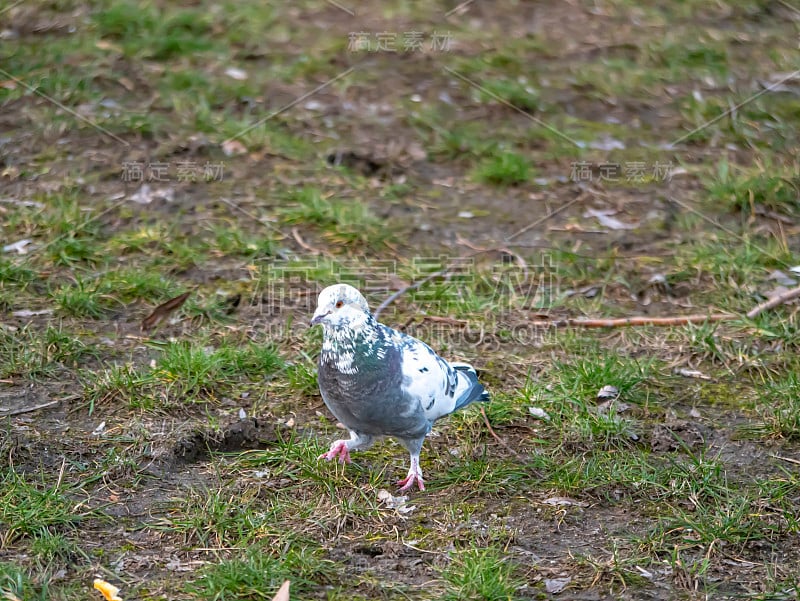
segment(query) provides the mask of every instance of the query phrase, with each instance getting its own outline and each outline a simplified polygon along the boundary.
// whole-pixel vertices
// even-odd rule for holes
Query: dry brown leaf
[[[151,329],[161,321],[169,316],[173,312],[182,306],[190,295],[192,291],[188,291],[176,297],[171,299],[160,305],[149,315],[142,321],[141,327],[142,331],[147,331]]]
[[[286,580],[271,601],[290,601],[289,588],[290,590],[290,581]]]

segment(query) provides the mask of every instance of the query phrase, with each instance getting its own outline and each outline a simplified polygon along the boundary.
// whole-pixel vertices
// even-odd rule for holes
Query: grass
[[[5,331],[0,331],[0,347],[3,351],[3,360],[0,364],[0,376],[5,377],[23,375],[35,379],[51,377],[85,364],[89,359],[97,357],[99,353],[96,347],[72,336],[61,326],[50,325],[42,332],[35,332],[33,328],[27,327],[13,334]]]
[[[94,403],[118,400],[128,403],[130,407],[151,410],[164,410],[175,407],[215,402],[237,382],[249,380],[262,381],[283,369],[283,361],[273,346],[253,343],[236,346],[224,343],[218,348],[175,342],[155,345],[160,353],[148,369],[137,367],[129,363],[111,365],[102,370],[86,373],[84,385],[86,393]]]
[[[322,559],[319,550],[296,544],[287,546],[284,552],[277,555],[271,547],[257,546],[240,553],[238,557],[220,562],[203,570],[199,578],[188,586],[188,590],[202,598],[217,601],[246,598],[255,599],[271,599],[284,580],[288,579],[292,581],[292,593],[297,594],[309,590],[328,579],[335,568],[333,562]]]
[[[323,233],[324,237],[334,244],[379,246],[389,238],[382,223],[372,212],[368,206],[357,200],[331,200],[325,197],[318,188],[311,187],[303,187],[290,195],[290,201],[294,203],[283,211],[284,222],[291,224],[304,223],[317,225]]]
[[[796,373],[789,373],[786,377],[768,382],[760,389],[757,399],[756,411],[761,418],[762,422],[750,425],[746,430],[761,436],[781,438],[792,440],[800,439],[800,387],[800,380]]]
[[[452,601],[463,599],[484,599],[488,601],[509,601],[519,598],[516,593],[523,581],[514,576],[514,566],[504,559],[502,549],[491,548],[468,550],[452,555],[450,562],[440,575],[446,584],[446,591],[443,598]]]
[[[742,215],[751,216],[755,215],[757,210],[767,210],[786,215],[797,215],[800,208],[797,200],[800,183],[797,176],[797,169],[761,166],[755,174],[749,174],[724,160],[719,163],[716,176],[708,185],[708,191],[711,196],[725,203]]]
[[[477,181],[500,186],[512,186],[526,183],[530,179],[531,171],[529,160],[525,157],[515,152],[503,151],[492,158],[486,160],[475,169],[474,176]]]
[[[51,549],[54,541],[61,545],[65,543],[60,533],[74,531],[79,523],[89,512],[75,507],[76,503],[66,496],[66,487],[62,487],[60,482],[50,485],[40,482],[32,482],[24,476],[12,469],[7,471],[0,483],[0,499],[2,503],[0,515],[5,526],[1,538],[3,545],[7,546],[24,539],[33,540],[33,547]]]
[[[396,3],[360,8],[355,17],[331,4],[304,1],[283,6],[252,2],[136,3],[127,0],[63,1],[8,6],[4,17],[0,103],[13,126],[0,138],[0,246],[31,239],[26,252],[0,251],[0,591],[24,599],[83,600],[96,573],[115,575],[126,599],[271,599],[285,577],[292,580],[293,599],[527,599],[548,596],[545,581],[571,575],[565,596],[718,596],[789,599],[797,586],[798,480],[792,469],[798,450],[798,305],[789,303],[750,319],[662,328],[566,329],[534,325],[548,319],[727,312],[742,315],[776,289],[776,269],[791,277],[800,260],[797,238],[797,101],[792,78],[758,95],[797,66],[796,25],[788,9],[767,2],[553,3],[487,11],[474,3],[447,17],[453,48],[401,53],[349,52],[349,33],[420,29],[427,41],[452,5]],[[319,289],[340,280],[362,287],[372,307],[404,288],[381,318],[422,338],[445,357],[473,362],[494,399],[483,407],[496,439],[476,406],[439,421],[420,456],[428,490],[393,508],[384,495],[407,470],[407,453],[395,442],[378,443],[345,466],[316,459],[342,432],[320,398],[315,368],[322,332],[306,327]],[[171,196],[141,204],[132,197],[144,182],[122,182],[121,166],[132,161],[167,163]],[[331,153],[356,154],[390,166],[368,177],[326,164]],[[601,163],[645,163],[643,181],[617,183],[595,177]],[[139,323],[153,308],[189,290],[189,300],[150,332]],[[177,168],[186,162],[223,166],[224,178],[177,181]],[[635,229],[615,230],[586,215],[587,208],[612,212]],[[596,166],[593,181],[569,181],[578,160]],[[672,178],[651,177],[655,163],[673,166]],[[620,393],[611,403],[597,396],[605,386]]]

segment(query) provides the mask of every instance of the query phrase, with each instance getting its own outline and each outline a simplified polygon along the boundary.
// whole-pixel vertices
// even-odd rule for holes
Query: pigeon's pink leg
[[[348,440],[337,440],[332,443],[329,451],[319,456],[318,459],[325,459],[329,461],[337,457],[338,455],[340,463],[351,463],[348,446]]]
[[[416,483],[420,491],[424,491],[425,489],[422,472],[419,466],[419,456],[412,454],[411,457],[411,465],[407,477],[397,482],[400,487],[399,491],[404,492],[412,488],[415,483]]]

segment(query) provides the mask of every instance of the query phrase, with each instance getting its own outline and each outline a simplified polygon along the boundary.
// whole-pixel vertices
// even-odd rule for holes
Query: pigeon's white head
[[[367,301],[357,289],[347,284],[336,284],[326,288],[320,293],[316,310],[311,321],[311,326],[321,324],[336,328],[348,325],[361,325],[370,314]]]

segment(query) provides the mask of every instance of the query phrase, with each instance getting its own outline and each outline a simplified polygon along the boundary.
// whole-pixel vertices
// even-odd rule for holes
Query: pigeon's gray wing
[[[379,346],[374,346],[371,353],[355,352],[349,369],[343,370],[335,362],[320,360],[318,374],[320,389],[325,403],[337,419],[351,430],[373,436],[393,436],[405,439],[424,437],[431,427],[421,407],[419,399],[404,392],[403,388],[402,355],[400,349],[389,340],[383,340]]]

